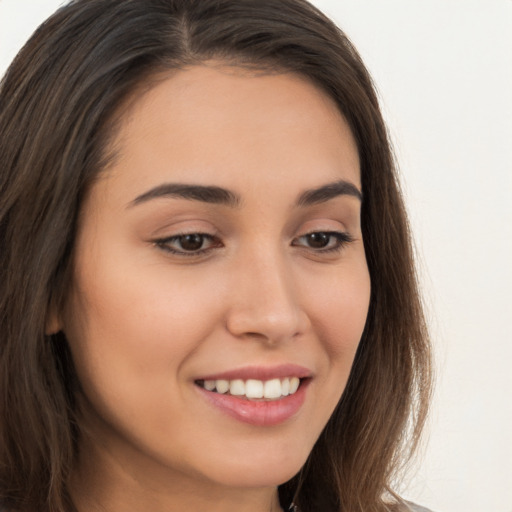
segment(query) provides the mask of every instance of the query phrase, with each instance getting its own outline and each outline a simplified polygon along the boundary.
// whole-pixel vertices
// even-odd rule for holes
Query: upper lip
[[[281,379],[288,377],[308,378],[312,376],[312,372],[308,368],[294,364],[283,364],[275,366],[249,366],[233,369],[218,373],[202,376],[195,380],[234,380],[236,379],[247,380],[251,379],[265,381],[277,378]]]

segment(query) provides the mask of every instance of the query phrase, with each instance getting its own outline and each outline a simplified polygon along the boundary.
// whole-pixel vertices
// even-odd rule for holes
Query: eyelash
[[[192,257],[206,254],[213,249],[222,246],[222,244],[219,238],[213,235],[197,232],[199,233],[184,233],[161,239],[154,241],[155,245],[161,249],[169,253],[180,256],[188,257]],[[177,242],[186,237],[192,237],[190,236],[201,237],[203,242],[200,246],[204,245],[204,240],[209,240],[212,245],[206,248],[202,248],[192,251],[172,249],[171,244]]]
[[[184,257],[197,257],[208,253],[212,250],[216,248],[222,247],[222,242],[218,237],[205,233],[186,233],[174,235],[166,238],[155,240],[154,243],[157,247],[171,254]],[[347,232],[327,231],[314,231],[300,236],[292,241],[292,246],[304,247],[311,250],[317,254],[328,254],[340,252],[350,243],[354,241],[351,235]],[[210,246],[205,248],[201,248],[194,250],[176,249],[171,247],[171,244],[178,242],[186,237],[201,237],[201,247],[203,246],[206,240],[210,240]],[[305,239],[314,235],[329,236],[328,246],[334,238],[335,243],[332,247],[322,248],[315,248],[295,243],[295,241]]]
[[[335,238],[335,242],[332,247],[324,248],[320,248],[316,249],[312,247],[307,247],[315,252],[323,254],[340,252],[343,249],[350,243],[354,241],[352,237],[349,233],[345,232],[329,231],[314,231],[296,238],[299,240],[316,235],[328,236],[330,241]]]

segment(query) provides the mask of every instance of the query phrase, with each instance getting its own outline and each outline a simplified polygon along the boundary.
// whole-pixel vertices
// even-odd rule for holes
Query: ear
[[[62,330],[62,324],[61,320],[60,315],[56,306],[52,300],[52,302],[48,310],[45,326],[45,335],[50,336],[56,334]]]

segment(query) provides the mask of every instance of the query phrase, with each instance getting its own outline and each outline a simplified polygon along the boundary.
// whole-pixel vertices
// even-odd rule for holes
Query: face
[[[138,479],[166,474],[166,480],[208,483],[226,487],[272,487],[289,479],[300,469],[343,393],[365,322],[369,303],[370,285],[360,224],[360,179],[358,153],[351,132],[332,101],[311,83],[292,74],[262,75],[211,63],[178,72],[161,81],[135,102],[126,114],[116,141],[117,157],[85,199],[75,250],[73,282],[65,308],[58,317],[69,342],[82,390],[79,401],[84,429],[91,433],[98,453],[107,452]]]

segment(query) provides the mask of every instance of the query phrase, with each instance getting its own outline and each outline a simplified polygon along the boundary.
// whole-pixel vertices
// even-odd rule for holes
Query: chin
[[[240,456],[234,461],[218,461],[210,467],[208,472],[214,480],[223,485],[231,487],[247,488],[266,487],[274,487],[283,484],[295,476],[306,462],[310,451],[303,452],[299,449],[293,450],[273,450],[272,455],[261,453],[253,456],[248,449],[247,452],[240,452]]]
[[[216,476],[218,483],[224,486],[234,488],[257,488],[276,487],[285,483],[295,476],[300,470],[302,466],[286,467],[283,466],[271,468],[267,467],[250,471],[235,471],[231,474],[226,473],[221,481]]]

